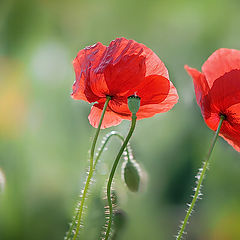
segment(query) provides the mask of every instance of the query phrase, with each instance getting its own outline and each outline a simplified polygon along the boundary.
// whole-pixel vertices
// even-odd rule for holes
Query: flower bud
[[[128,160],[123,167],[123,177],[126,184],[130,191],[135,192],[137,192],[139,190],[140,180],[140,170],[138,164],[131,160]]]
[[[115,230],[120,231],[118,230],[122,230],[125,227],[127,219],[127,215],[126,214],[123,210],[119,209],[115,211],[113,217],[113,221]]]
[[[132,114],[136,114],[138,111],[140,107],[140,100],[141,98],[136,95],[132,95],[128,97],[128,107]]]

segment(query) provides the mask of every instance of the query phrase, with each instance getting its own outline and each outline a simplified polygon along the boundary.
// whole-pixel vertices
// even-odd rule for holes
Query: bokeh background
[[[177,88],[180,98],[179,102],[169,113],[159,114],[152,118],[139,121],[131,142],[135,157],[144,170],[144,187],[140,193],[132,194],[126,188],[121,179],[119,166],[115,181],[116,192],[119,196],[119,207],[126,212],[127,222],[118,239],[131,240],[159,239],[163,240],[174,239],[180,222],[185,215],[186,203],[191,200],[194,178],[208,149],[213,133],[204,123],[195,99],[192,81],[183,68],[184,63],[199,69],[203,63],[212,52],[221,47],[240,49],[240,2],[236,0],[204,0],[200,1],[178,0],[161,1],[157,0],[84,0],[6,0],[0,1],[0,189],[0,240],[62,240],[68,228],[77,199],[84,182],[88,165],[88,152],[94,130],[89,124],[87,117],[91,106],[81,101],[75,101],[70,98],[71,87],[75,77],[71,62],[79,50],[98,41],[108,45],[111,40],[121,36],[133,39],[150,47],[165,62],[170,74],[170,78]],[[196,240],[240,240],[240,154],[220,138],[213,153],[211,166],[203,188],[203,199],[198,203],[187,230],[188,234],[187,239]],[[92,186],[85,217],[85,227],[81,234],[83,240],[99,239],[99,233],[104,222],[104,191],[105,181],[120,144],[117,140],[113,140],[104,154],[96,174],[98,181]],[[126,134],[130,124],[125,120],[120,126],[102,131],[101,136],[114,129]]]

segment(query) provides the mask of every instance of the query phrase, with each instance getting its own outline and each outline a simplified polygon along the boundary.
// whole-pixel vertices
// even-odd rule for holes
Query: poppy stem
[[[111,97],[107,95],[106,99],[102,112],[98,127],[95,134],[92,144],[90,152],[90,165],[88,174],[87,178],[82,195],[80,205],[73,220],[69,231],[66,238],[65,237],[66,240],[70,239],[72,233],[75,226],[76,224],[76,228],[74,232],[73,240],[76,240],[78,236],[81,224],[82,215],[83,211],[84,204],[87,194],[90,184],[93,175],[94,169],[94,155],[96,144],[98,138],[102,123],[108,104],[111,99]]]
[[[136,125],[136,118],[137,120],[136,114],[132,114],[132,120],[130,129],[128,134],[125,140],[122,145],[120,150],[115,160],[108,180],[107,187],[107,196],[109,208],[109,217],[108,224],[105,236],[105,240],[107,240],[110,234],[111,226],[112,225],[113,211],[111,197],[111,186],[116,169],[123,152],[127,145],[132,135]]]
[[[200,192],[202,184],[207,168],[208,168],[209,160],[218,137],[222,124],[225,118],[225,116],[221,115],[218,127],[216,131],[206,158],[205,162],[203,162],[203,167],[199,170],[199,174],[197,176],[198,182],[197,180],[197,185],[195,189],[195,193],[192,200],[191,204],[190,204],[186,215],[180,230],[178,233],[176,240],[180,240],[181,239],[184,232],[184,230],[188,222],[188,220],[193,210],[195,204],[200,195]]]
[[[112,136],[117,136],[123,143],[124,141],[124,137],[119,133],[115,131],[114,131],[110,132],[110,133],[106,135],[106,139],[100,149],[98,153],[97,154],[94,164],[94,171],[96,167],[96,166],[101,155],[108,142]],[[130,160],[130,154],[129,147],[131,151],[131,149],[129,145],[128,144],[125,149],[128,160]]]

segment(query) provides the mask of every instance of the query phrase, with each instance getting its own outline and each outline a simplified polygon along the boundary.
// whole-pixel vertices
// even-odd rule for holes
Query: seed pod
[[[136,95],[132,95],[128,97],[128,107],[132,114],[136,114],[138,111],[140,107],[140,97]]]
[[[123,166],[123,175],[124,181],[129,189],[129,190],[133,192],[137,192],[139,190],[140,180],[140,171],[139,167],[135,161],[129,160],[125,162]]]

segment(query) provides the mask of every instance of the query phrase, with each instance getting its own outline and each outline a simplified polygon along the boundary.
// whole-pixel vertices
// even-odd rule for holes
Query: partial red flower
[[[220,132],[220,135],[231,145],[238,151],[240,151],[240,51],[232,49],[220,49],[215,51],[202,66],[202,73],[195,69],[185,66],[188,73],[192,76],[194,84],[197,102],[201,109],[201,112],[204,119],[209,128],[215,131],[217,129],[221,115],[225,116]]]
[[[90,124],[95,127],[98,126],[103,107],[106,100],[106,96],[111,96],[103,121],[101,128],[105,128],[119,124],[124,119],[131,119],[131,113],[128,108],[127,103],[127,98],[136,93],[141,99],[141,105],[137,115],[138,119],[151,117],[158,113],[165,112],[171,109],[178,102],[178,95],[176,89],[169,80],[168,72],[165,66],[155,53],[144,45],[132,40],[128,40],[124,38],[118,38],[112,41],[108,47],[100,43],[87,47],[79,52],[73,63],[76,76],[76,80],[73,87],[72,97],[77,100],[83,100],[92,103],[96,103],[92,106],[89,118]]]

